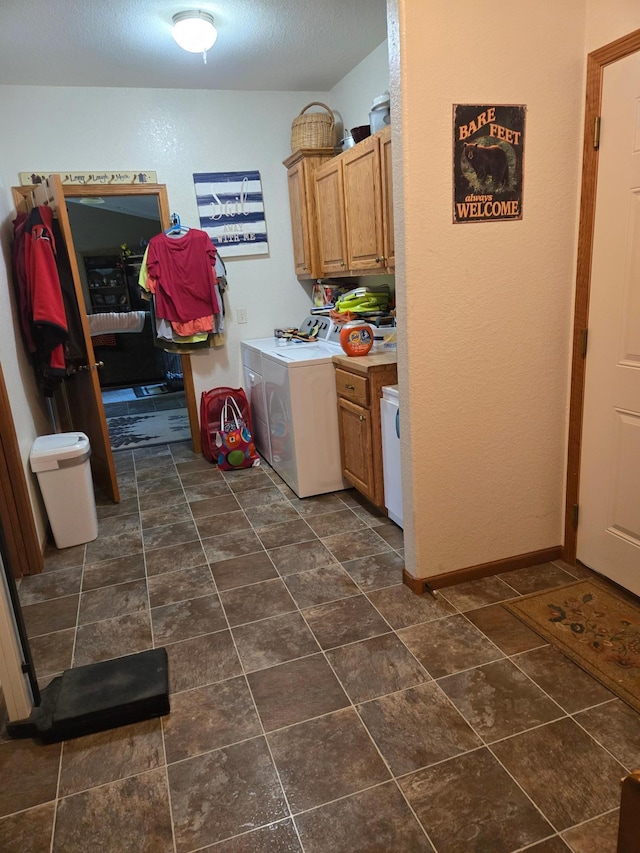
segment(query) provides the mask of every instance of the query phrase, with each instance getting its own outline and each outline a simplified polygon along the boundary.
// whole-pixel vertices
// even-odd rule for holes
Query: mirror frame
[[[145,183],[144,184],[91,184],[73,185],[63,184],[63,193],[65,198],[89,197],[98,195],[103,196],[121,196],[156,195],[158,202],[160,226],[163,231],[171,226],[171,218],[166,185]],[[191,360],[189,355],[181,355],[185,393],[192,440],[192,445],[194,453],[201,453],[200,428]],[[20,200],[28,198],[34,190],[34,186],[26,185],[12,188],[17,209],[21,209]]]
[[[69,198],[99,196],[120,196],[153,195],[157,197],[159,209],[159,218],[162,230],[170,227],[170,214],[166,189],[166,185],[160,184],[111,184],[107,185],[93,184],[71,185],[63,184],[64,196]],[[25,188],[29,190],[30,186]]]

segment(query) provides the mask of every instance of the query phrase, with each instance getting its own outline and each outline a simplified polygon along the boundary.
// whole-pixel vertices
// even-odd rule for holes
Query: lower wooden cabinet
[[[371,415],[370,411],[343,398],[338,398],[339,428],[343,476],[363,494],[375,502],[375,495],[376,491],[373,458]]]
[[[385,510],[382,459],[382,447],[380,405],[383,386],[397,384],[397,369],[395,353],[383,353],[357,358],[334,356],[333,360],[336,367],[336,388],[338,399],[338,412],[342,470],[344,478],[378,508]]]

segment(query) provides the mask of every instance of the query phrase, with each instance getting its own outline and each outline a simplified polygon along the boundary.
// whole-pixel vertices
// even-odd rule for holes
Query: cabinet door
[[[318,246],[321,275],[333,274],[346,272],[346,239],[344,218],[342,161],[334,160],[325,165],[315,173]]]
[[[387,126],[379,135],[380,143],[381,172],[382,184],[383,226],[383,261],[389,270],[395,270],[395,252],[393,206],[393,190],[391,144],[391,126]]]
[[[373,463],[370,415],[370,411],[342,398],[338,398],[339,428],[343,475],[351,483],[364,495],[375,501],[375,487]]]
[[[342,159],[344,190],[344,207],[347,242],[348,268],[352,271],[384,271],[384,260],[380,156],[379,136],[373,135],[345,153]]]
[[[310,233],[310,225],[308,214],[308,202],[306,188],[306,165],[304,159],[299,162],[288,170],[288,182],[291,218],[295,274],[300,278],[310,277],[312,271],[312,263]]]

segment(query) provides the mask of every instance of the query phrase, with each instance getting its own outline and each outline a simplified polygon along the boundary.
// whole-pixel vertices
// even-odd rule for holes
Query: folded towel
[[[146,313],[143,311],[133,311],[131,312],[108,312],[88,315],[90,332],[91,336],[104,334],[119,333],[138,333],[143,330]]]

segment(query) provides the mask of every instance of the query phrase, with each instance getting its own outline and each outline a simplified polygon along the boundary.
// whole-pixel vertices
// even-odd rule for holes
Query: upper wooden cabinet
[[[391,162],[391,130],[389,126],[339,155],[322,160],[311,150],[296,153],[284,162],[288,169],[296,275],[300,278],[387,273],[395,269],[393,222]]]
[[[347,239],[345,227],[343,174],[342,163],[337,157],[318,169],[315,176],[316,218],[315,225],[318,245],[320,276],[327,275],[345,274],[348,270],[347,257]]]
[[[347,237],[347,256],[349,269],[356,272],[381,270],[385,268],[383,235],[380,143],[378,135],[368,137],[356,146],[346,151],[342,156],[345,224]]]
[[[317,278],[320,274],[316,226],[316,211],[314,177],[315,171],[324,163],[335,156],[333,149],[304,149],[296,152],[284,161],[287,170],[291,218],[295,272],[298,278]]]
[[[391,143],[391,126],[387,125],[379,134],[382,186],[383,243],[386,268],[391,271],[395,270],[395,251],[393,205],[393,189]]]

